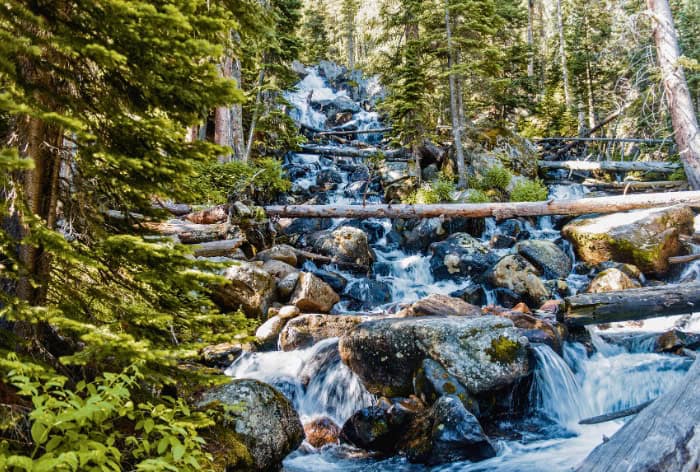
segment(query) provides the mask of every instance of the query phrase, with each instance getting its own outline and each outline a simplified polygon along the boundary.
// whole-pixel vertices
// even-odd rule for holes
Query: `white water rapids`
[[[503,425],[516,433],[506,438],[493,438],[498,445],[498,456],[478,463],[459,462],[429,469],[436,471],[570,471],[597,445],[610,436],[623,424],[622,420],[587,426],[577,424],[581,419],[628,408],[657,397],[681,380],[690,363],[687,358],[652,352],[654,338],[648,334],[665,331],[682,322],[686,331],[700,331],[700,315],[692,318],[673,317],[646,321],[641,325],[618,324],[606,332],[624,333],[640,339],[631,350],[604,342],[595,328],[590,331],[596,351],[590,355],[581,344],[566,343],[563,358],[544,345],[534,345],[533,350],[536,361],[534,380],[530,394],[532,410],[528,418]],[[356,411],[373,403],[374,399],[364,388],[358,378],[341,362],[337,353],[337,339],[327,339],[309,348],[288,352],[246,353],[227,370],[227,374],[236,378],[255,378],[276,386],[291,400],[304,422],[319,416],[331,417],[340,426]],[[382,234],[373,245],[377,263],[386,268],[375,279],[389,285],[392,301],[370,309],[379,312],[433,293],[448,294],[474,283],[470,280],[453,280],[435,281],[430,270],[429,255],[422,253],[408,253],[387,237],[392,227],[389,220],[369,220],[382,228]],[[307,446],[289,456],[284,463],[284,470],[291,472],[326,471],[428,471],[425,466],[410,464],[400,457],[379,460],[370,458],[345,446],[326,446],[317,452]],[[310,93],[314,100],[332,100],[348,93],[334,91],[315,69],[309,69],[309,73],[300,83],[297,90],[285,95],[295,108],[291,115],[299,122],[317,129],[325,128],[326,116],[312,107]],[[307,167],[311,170],[293,183],[301,189],[314,187],[319,170],[330,170],[341,173],[343,180],[336,190],[328,193],[331,203],[357,203],[363,200],[362,194],[343,192],[350,184],[347,174],[336,161],[305,154],[295,154],[288,157],[288,163]],[[528,229],[533,239],[560,240],[550,217],[542,217]],[[359,111],[353,115],[351,125],[359,129],[379,128],[379,118],[375,112]],[[586,192],[583,186],[552,186],[549,197],[559,199],[578,198]],[[580,290],[589,280],[586,276],[572,273],[566,281],[573,290]],[[700,263],[688,267],[680,277],[681,281],[700,277]],[[488,221],[482,239],[488,242],[496,229],[495,221]],[[361,283],[364,279],[334,268],[351,283]],[[574,261],[574,255],[567,243],[559,241]],[[345,305],[341,302],[334,311],[344,313]],[[342,224],[344,220],[333,220],[334,227]],[[493,294],[487,291],[487,300],[492,303]],[[356,166],[360,161],[346,160]]]

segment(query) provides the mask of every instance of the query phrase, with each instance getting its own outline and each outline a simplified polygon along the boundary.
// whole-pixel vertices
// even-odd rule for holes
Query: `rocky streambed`
[[[589,427],[577,424],[583,418],[631,407],[655,398],[681,379],[691,362],[681,354],[700,347],[700,317],[692,315],[597,327],[570,332],[556,320],[562,297],[582,291],[600,292],[697,279],[698,265],[669,267],[667,257],[696,249],[683,238],[696,229],[694,212],[686,207],[677,207],[577,218],[546,217],[500,221],[438,218],[415,220],[284,219],[276,222],[277,244],[244,260],[239,258],[224,274],[228,282],[217,291],[217,302],[229,310],[241,307],[247,316],[261,320],[255,343],[215,345],[202,352],[207,364],[225,368],[233,383],[207,394],[204,401],[218,400],[238,407],[232,427],[247,449],[246,462],[233,465],[236,470],[274,470],[282,464],[289,471],[364,470],[569,470],[623,423],[619,420]],[[407,162],[385,162],[375,168],[360,159],[291,153],[284,164],[295,185],[279,203],[356,203],[390,201],[402,183],[411,177]],[[318,68],[303,70],[299,89],[289,95],[297,121],[310,128],[375,129],[380,117],[371,109],[376,92],[373,83],[325,63]],[[550,187],[550,199],[576,198],[587,190],[575,185]],[[368,135],[363,140],[377,141],[381,136]]]

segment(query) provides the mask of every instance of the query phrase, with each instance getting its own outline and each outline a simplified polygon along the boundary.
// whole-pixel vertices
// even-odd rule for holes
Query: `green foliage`
[[[467,201],[470,203],[488,203],[492,200],[490,198],[484,191],[476,189],[469,189],[469,195]]]
[[[304,19],[301,30],[304,47],[302,58],[307,64],[316,63],[327,58],[330,50],[330,42],[328,36],[328,26],[329,21],[326,3],[322,0],[314,3],[313,8],[309,6],[304,10]]]
[[[496,190],[505,191],[509,184],[512,178],[510,171],[501,166],[494,166],[487,170],[482,179],[479,188],[486,190]]]
[[[455,190],[455,185],[453,181],[448,179],[441,175],[438,179],[432,182],[424,182],[421,187],[409,195],[404,202],[408,204],[432,204],[443,203],[452,201],[452,195]]]
[[[547,199],[548,193],[547,187],[539,180],[528,180],[517,182],[510,194],[510,200],[514,202],[540,201],[544,201]]]

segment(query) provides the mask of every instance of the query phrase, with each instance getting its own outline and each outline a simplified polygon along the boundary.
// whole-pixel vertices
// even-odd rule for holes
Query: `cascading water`
[[[590,330],[595,352],[591,356],[581,344],[564,344],[563,358],[543,344],[532,346],[536,364],[531,392],[532,414],[527,427],[521,429],[519,439],[498,439],[498,457],[477,463],[461,462],[433,468],[434,471],[558,471],[571,470],[606,436],[612,435],[624,422],[619,420],[597,425],[579,426],[580,419],[632,407],[657,397],[682,378],[690,363],[686,358],[652,352],[655,338],[651,333],[664,331],[677,324],[687,331],[700,331],[700,316],[645,321],[643,327],[620,324],[605,331],[605,336],[633,333],[637,337],[624,348],[607,342],[595,328]],[[326,339],[309,348],[286,352],[279,351],[245,354],[226,370],[228,375],[238,378],[254,378],[274,385],[290,398],[303,421],[324,415],[340,425],[356,411],[375,402],[358,379],[339,359],[336,339]],[[376,255],[374,279],[389,286],[390,301],[362,307],[362,312],[393,312],[398,305],[412,302],[432,293],[448,294],[477,283],[468,279],[435,280],[430,269],[430,257],[426,253],[405,251],[390,237],[392,222],[386,219],[369,219],[360,223],[372,227],[377,234],[372,245]],[[343,158],[333,160],[306,154],[291,154],[285,163],[299,170],[293,181],[294,188],[308,191],[316,186],[319,172],[331,171],[342,177],[337,187],[324,193],[329,204],[357,204],[380,201],[380,197],[359,191],[358,181],[351,178],[351,170],[364,166],[360,160]],[[412,465],[399,457],[380,460],[343,446],[327,446],[309,455],[306,447],[286,459],[284,465],[287,472],[330,471],[425,471],[426,467]],[[315,68],[310,68],[305,78],[286,97],[294,107],[291,116],[301,124],[314,129],[326,129],[327,116],[318,110],[319,103],[350,99],[347,93],[334,91]],[[539,217],[536,224],[525,223],[532,238],[555,241],[575,260],[572,248],[564,242],[551,217]],[[358,102],[352,118],[338,128],[366,130],[382,127],[377,113],[364,110]],[[551,186],[549,197],[557,200],[583,197],[588,191],[584,186]],[[367,286],[367,278],[333,267],[325,267],[347,278],[348,289]],[[566,280],[573,292],[581,290],[589,280],[588,276],[572,273]],[[495,220],[487,218],[482,241],[488,241],[499,231]],[[700,261],[684,271],[681,280],[700,277]],[[336,306],[335,312],[348,313],[350,305],[345,300]],[[365,135],[361,139],[367,142],[378,142],[380,135]],[[494,292],[486,290],[487,304],[496,303]],[[333,228],[348,223],[346,219],[334,219]],[[304,270],[316,270],[315,264],[307,262]],[[377,80],[370,79],[368,89]]]

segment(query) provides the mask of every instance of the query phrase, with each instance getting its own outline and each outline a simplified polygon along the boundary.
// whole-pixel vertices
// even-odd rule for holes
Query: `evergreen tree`
[[[304,20],[301,32],[304,46],[302,58],[304,62],[311,64],[316,63],[329,57],[330,43],[328,36],[327,25],[329,23],[326,3],[322,0],[313,7],[307,7],[304,12]]]

